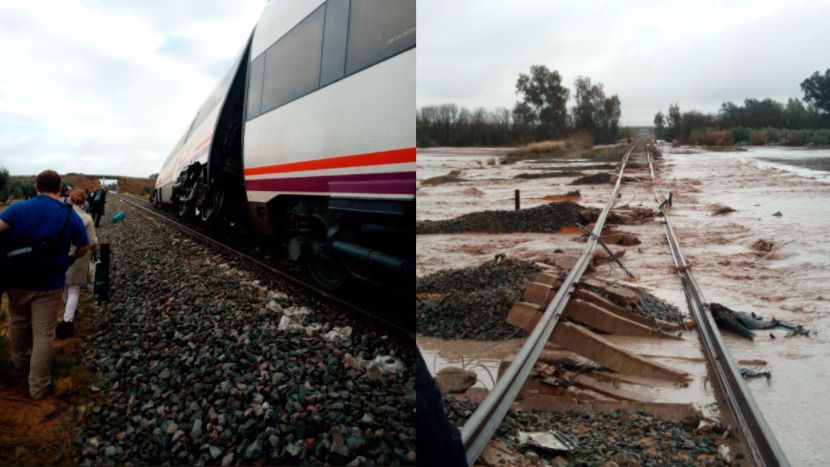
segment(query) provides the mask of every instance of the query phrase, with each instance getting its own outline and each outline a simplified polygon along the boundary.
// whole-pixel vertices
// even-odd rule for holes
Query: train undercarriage
[[[410,201],[379,200],[309,196],[279,196],[268,203],[249,203],[245,195],[238,159],[229,158],[223,164],[223,170],[211,178],[207,165],[195,163],[183,170],[173,186],[172,207],[179,217],[191,219],[238,238],[258,238],[258,243],[276,249],[293,261],[305,265],[318,284],[329,290],[343,289],[356,281],[403,292],[411,291],[414,283],[414,244],[411,240],[414,234],[414,203]],[[155,206],[162,207],[161,198],[154,192],[152,199]]]
[[[244,192],[209,184],[202,167],[195,165],[182,173],[174,189],[173,208],[181,218],[191,218],[239,237],[249,236],[253,232],[260,232],[260,242],[278,246],[286,256],[295,262],[305,264],[316,281],[325,288],[334,290],[346,287],[356,279],[369,284],[403,290],[411,288],[414,281],[414,246],[411,240],[414,230],[412,204],[352,199],[289,196],[279,197],[267,205],[252,203],[244,210]]]

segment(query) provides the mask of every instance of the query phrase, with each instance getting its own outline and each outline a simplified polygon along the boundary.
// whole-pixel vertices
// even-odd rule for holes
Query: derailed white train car
[[[155,203],[174,206],[181,216],[194,216],[205,222],[249,223],[261,234],[278,240],[292,259],[307,263],[318,282],[332,289],[344,285],[351,276],[377,283],[412,283],[414,275],[415,117],[415,0],[272,0],[266,7],[244,51],[196,115],[191,126],[174,148],[160,173],[153,196]]]

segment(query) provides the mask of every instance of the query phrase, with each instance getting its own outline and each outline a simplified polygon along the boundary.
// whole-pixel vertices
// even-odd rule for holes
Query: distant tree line
[[[821,74],[817,71],[800,84],[804,95],[803,101],[796,98],[790,98],[785,104],[772,99],[745,99],[742,105],[728,102],[722,104],[717,114],[707,114],[693,110],[681,112],[677,103],[670,105],[667,114],[658,111],[654,118],[656,136],[664,140],[685,143],[727,145],[738,143],[763,144],[772,143],[800,145],[805,144],[830,144],[830,69]]]
[[[36,193],[34,181],[28,181],[15,179],[11,179],[8,169],[4,167],[0,167],[0,203],[5,203],[11,199],[27,199],[36,195]]]
[[[586,132],[598,143],[614,142],[619,138],[620,101],[616,94],[607,98],[601,83],[592,84],[588,77],[578,77],[575,81],[574,104],[569,113],[567,106],[571,91],[562,84],[562,78],[558,71],[549,69],[543,65],[531,66],[529,74],[520,73],[515,86],[519,99],[511,110],[504,108],[490,110],[479,108],[471,110],[452,104],[425,106],[417,111],[416,120],[417,145],[421,147],[434,146],[496,146],[525,144],[530,142],[561,138],[576,132]]]

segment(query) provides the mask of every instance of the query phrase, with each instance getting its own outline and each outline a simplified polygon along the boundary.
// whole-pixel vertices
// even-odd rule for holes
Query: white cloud
[[[606,93],[618,94],[622,102],[622,123],[633,125],[651,124],[654,113],[677,101],[683,110],[715,111],[726,100],[740,101],[749,97],[784,99],[803,96],[798,84],[814,71],[829,67],[825,48],[830,41],[826,18],[830,17],[830,3],[826,0],[659,1],[645,0],[627,2],[527,0],[522,1],[482,0],[468,1],[418,0],[418,33],[417,102],[419,106],[449,102],[471,107],[512,107],[515,101],[514,84],[519,72],[526,72],[531,65],[543,64],[562,73],[564,83],[571,89],[578,74],[604,84]]]
[[[0,65],[0,164],[19,174],[33,174],[48,167],[65,172],[101,173],[146,176],[159,170],[170,149],[187,126],[201,103],[230,66],[233,59],[241,50],[265,4],[264,0],[233,2],[176,1],[172,2],[148,1],[123,3],[67,1],[0,2],[0,44],[4,45]]]

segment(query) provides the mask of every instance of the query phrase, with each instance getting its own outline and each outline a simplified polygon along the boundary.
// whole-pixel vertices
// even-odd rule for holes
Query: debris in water
[[[469,187],[462,191],[462,194],[469,196],[480,197],[484,196],[484,192],[477,188],[473,187]]]
[[[477,382],[477,376],[475,372],[455,367],[444,367],[436,375],[434,379],[439,389],[442,394],[455,393],[464,393]]]
[[[785,337],[803,336],[808,337],[810,336],[811,331],[806,329],[801,325],[797,325],[787,333]]]
[[[718,303],[710,303],[708,307],[718,327],[724,329],[731,331],[750,340],[754,340],[754,334],[751,329],[747,327],[738,320],[738,313]]]
[[[725,215],[737,211],[733,208],[725,205],[716,204],[711,208],[712,215],[717,216]]]
[[[753,250],[760,252],[771,252],[775,245],[774,241],[763,239],[759,239],[754,242],[751,246]]]
[[[751,379],[760,377],[764,377],[769,380],[771,377],[771,371],[763,371],[757,370],[750,368],[744,367],[740,367],[740,373],[744,379]]]
[[[782,217],[782,213],[779,211],[776,212],[771,215],[777,217]]]
[[[573,438],[553,430],[549,431],[537,432],[528,432],[518,431],[517,436],[520,449],[525,448],[536,448],[553,453],[562,452],[570,452],[577,448],[577,443]]]
[[[760,316],[756,315],[755,313],[737,312],[736,315],[737,320],[746,327],[753,330],[760,329],[769,329],[778,327],[781,323],[774,318],[771,320],[765,320]]]
[[[446,175],[438,176],[425,179],[421,182],[423,186],[424,185],[432,186],[458,182],[464,181],[460,176],[462,172],[459,170],[453,170]]]

